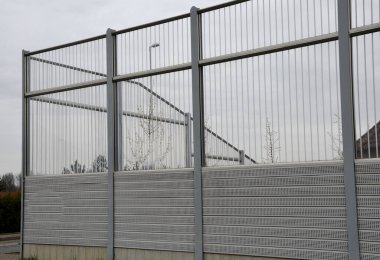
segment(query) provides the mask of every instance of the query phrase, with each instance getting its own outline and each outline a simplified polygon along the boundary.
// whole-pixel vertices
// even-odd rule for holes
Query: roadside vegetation
[[[32,256],[25,258],[19,260],[38,260],[37,256]]]
[[[12,233],[20,231],[20,225],[21,203],[21,198],[19,181],[19,177],[15,177],[12,173],[7,173],[0,178],[0,233]]]

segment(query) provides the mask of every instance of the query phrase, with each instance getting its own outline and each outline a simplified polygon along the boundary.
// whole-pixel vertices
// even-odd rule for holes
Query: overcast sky
[[[31,51],[105,33],[106,28],[121,29],[188,12],[192,6],[205,7],[227,1],[219,0],[141,0],[137,1],[125,0],[67,0],[63,1],[41,0],[2,0],[0,11],[0,111],[0,175],[9,172],[19,173],[21,169],[21,50],[26,49]]]

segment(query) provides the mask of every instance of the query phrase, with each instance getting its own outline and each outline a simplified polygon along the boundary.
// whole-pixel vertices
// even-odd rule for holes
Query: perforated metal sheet
[[[293,165],[254,167],[242,167],[219,169],[208,168],[203,174],[204,216],[204,251],[210,253],[234,254],[276,257],[285,257],[295,259],[347,259],[347,247],[346,214],[343,175],[343,167],[341,163],[331,164],[311,163],[307,165]],[[372,234],[361,234],[367,236]]]
[[[30,176],[25,179],[25,200],[24,207],[25,211],[24,216],[25,223],[24,230],[25,243],[40,244],[74,245],[93,246],[106,246],[107,242],[107,174],[97,174],[67,175],[45,177],[47,176]]]
[[[193,200],[194,194],[193,172],[188,170],[180,170],[176,171],[166,171],[126,173],[115,173],[115,247],[163,250],[182,251],[194,251],[194,204]]]
[[[208,244],[204,246],[204,251],[209,252],[217,252],[221,254],[227,254],[259,256],[274,257],[278,257],[281,259],[285,258],[294,259],[298,259],[331,260],[342,260],[349,259],[346,252],[333,251],[321,250],[310,250],[291,248],[267,247],[247,246],[243,246],[235,245],[237,246],[223,245],[218,244],[210,245]]]
[[[291,258],[296,259],[347,259],[347,240],[345,203],[342,165],[336,165],[316,163],[315,166],[289,165],[282,167],[228,167],[224,169],[206,168],[203,175],[204,237],[204,251],[210,253],[233,254]],[[115,247],[181,251],[194,251],[194,193],[193,172],[188,170],[143,172],[133,173],[115,173]],[[25,185],[25,242],[38,244],[91,245],[105,246],[107,241],[107,182],[105,174],[87,174],[82,175],[41,177],[27,177]],[[356,164],[356,171],[359,232],[362,260],[380,259],[380,163],[366,161]]]
[[[367,260],[380,259],[380,192],[380,165],[379,161],[367,160],[358,160],[356,163],[356,177],[357,191],[358,211],[359,231],[361,258]]]

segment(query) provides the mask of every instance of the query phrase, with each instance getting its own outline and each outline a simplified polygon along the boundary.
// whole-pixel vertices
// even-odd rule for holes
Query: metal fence
[[[356,192],[348,188],[355,184],[354,159],[379,158],[379,107],[376,102],[380,94],[377,87],[379,59],[380,3],[376,0],[266,0],[244,1],[240,0],[204,9],[193,8],[191,13],[119,31],[108,30],[107,34],[34,52],[23,51],[23,175],[53,175],[92,172],[108,172],[112,181],[114,172],[174,168],[194,168],[195,184],[196,226],[202,223],[201,170],[205,166],[248,165],[343,160],[345,167],[345,176],[348,222],[356,226]],[[352,257],[358,252],[357,235],[354,231],[348,234]],[[201,238],[195,252],[200,252]],[[201,229],[195,233],[201,237]]]

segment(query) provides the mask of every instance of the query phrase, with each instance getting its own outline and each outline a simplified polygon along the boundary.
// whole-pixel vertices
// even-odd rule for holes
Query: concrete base
[[[115,260],[194,260],[194,253],[186,252],[161,251],[157,250],[134,249],[119,248],[115,248]]]
[[[249,256],[235,255],[217,254],[213,254],[205,253],[204,256],[204,260],[290,260],[287,258],[273,258],[267,257]]]
[[[103,247],[73,246],[51,245],[24,244],[24,257],[36,256],[38,260],[107,260],[107,249]],[[115,248],[115,256],[114,260],[194,260],[194,253],[188,252],[180,252],[156,250],[135,249]],[[204,260],[282,260],[279,258],[273,258],[249,256],[214,254],[205,253]]]
[[[36,256],[38,260],[107,260],[107,249],[102,247],[96,247],[74,246],[49,245],[24,244],[24,257]]]

